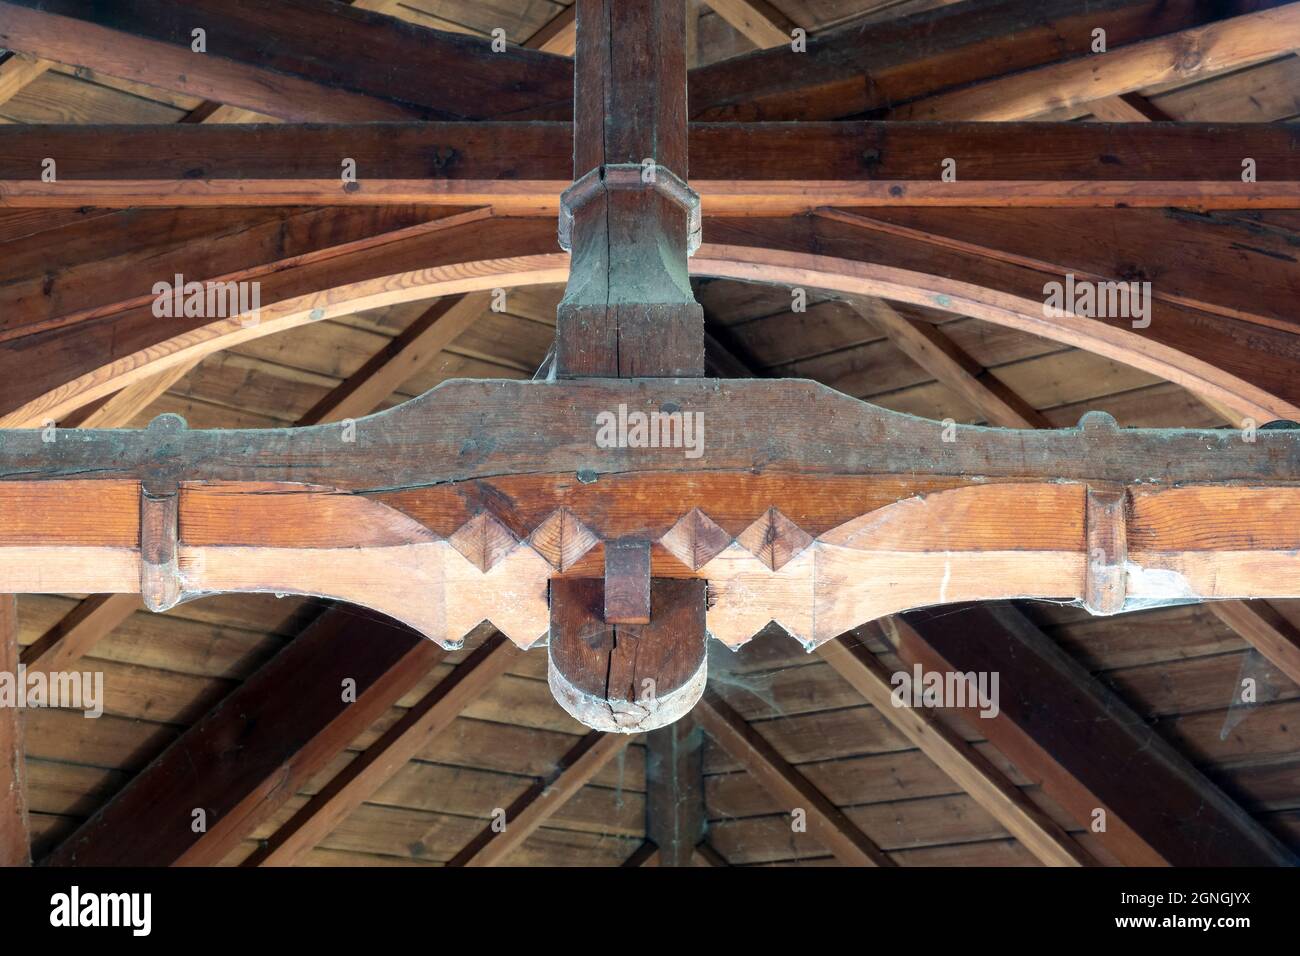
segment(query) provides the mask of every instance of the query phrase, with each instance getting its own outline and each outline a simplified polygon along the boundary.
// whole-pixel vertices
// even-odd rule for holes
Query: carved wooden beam
[[[692,183],[708,215],[787,215],[826,206],[1297,208],[1300,204],[1300,163],[1295,156],[1300,134],[1285,124],[913,123],[847,122],[832,123],[694,123],[689,130]],[[554,216],[571,181],[574,144],[570,123],[502,122],[337,125],[0,126],[0,206],[18,208],[445,204],[490,206],[510,214]],[[606,180],[586,180],[570,197],[576,210],[588,196],[625,193],[651,171],[642,161],[656,160],[659,203],[675,209],[674,189],[684,147],[661,154],[648,144],[640,160],[625,147]],[[579,154],[583,177],[601,165],[596,154]],[[1255,181],[1243,182],[1243,161],[1255,160]],[[345,159],[355,161],[355,181],[343,177]]]
[[[1106,553],[1112,590],[1100,610],[1177,600],[1300,595],[1300,582],[1289,556],[1300,534],[1285,517],[1299,498],[1300,433],[1263,429],[1249,441],[1239,432],[1126,430],[1102,414],[1086,416],[1080,428],[1030,433],[944,425],[883,411],[804,381],[642,380],[554,383],[452,382],[405,406],[349,424],[253,432],[191,432],[171,416],[140,432],[79,431],[0,433],[0,583],[14,591],[135,592],[141,590],[141,484],[176,483],[179,526],[172,573],[183,597],[222,591],[267,590],[325,595],[375,607],[449,646],[485,618],[525,647],[549,630],[548,582],[555,577],[602,577],[604,545],[634,535],[651,541],[651,576],[706,579],[710,583],[709,632],[736,647],[774,618],[810,647],[885,613],[948,601],[1036,596],[1086,601],[1096,580],[1088,549],[1089,489],[1122,489],[1126,555]],[[688,443],[687,417],[703,441]]]

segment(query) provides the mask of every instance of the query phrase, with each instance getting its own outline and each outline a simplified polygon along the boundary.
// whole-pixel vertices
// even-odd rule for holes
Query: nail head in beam
[[[650,599],[655,611],[649,624],[609,624],[604,621],[605,585],[602,579],[556,579],[551,582],[551,619],[548,682],[556,699],[567,712],[584,725],[607,732],[636,733],[664,727],[688,713],[700,698],[707,676],[705,615],[707,582],[699,579],[652,579]]]

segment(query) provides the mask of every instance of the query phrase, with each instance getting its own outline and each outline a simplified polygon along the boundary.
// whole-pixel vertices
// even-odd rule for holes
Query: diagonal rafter
[[[791,56],[788,49],[775,48],[725,60],[692,72],[691,116],[696,119],[741,121],[838,119],[883,111],[943,92],[1074,59],[1089,63],[1096,29],[1104,29],[1111,57],[1126,46],[1152,37],[1171,36],[1240,14],[1282,6],[1280,1],[1234,0],[1219,5],[1184,0],[1107,0],[1081,5],[1075,0],[989,0],[979,3],[957,3],[882,22],[872,20],[829,30],[808,39],[807,52]],[[1274,56],[1288,53],[1295,37],[1280,35],[1273,37]],[[1037,80],[1039,96],[1052,96],[1050,77]]]
[[[545,781],[539,782],[522,795],[505,811],[502,830],[490,823],[447,865],[483,867],[498,865],[561,808],[609,762],[626,748],[632,739],[631,735],[593,731],[584,737],[562,757],[555,774]]]
[[[273,4],[219,0],[124,0],[110,5],[88,0],[6,0],[0,4],[0,45],[39,57],[258,112],[289,121],[382,120],[437,118],[478,119],[508,114],[521,118],[566,118],[571,114],[572,64],[563,58],[515,47],[497,54],[480,38],[432,30],[339,3],[286,0]],[[194,28],[205,29],[206,52],[194,52]]]
[[[50,865],[216,865],[398,700],[416,686],[446,654],[439,646],[392,622],[335,607],[323,615],[183,735],[45,859]],[[350,681],[356,700],[346,693]]]
[[[244,866],[291,866],[301,861],[306,854],[454,721],[456,717],[517,659],[519,650],[498,633],[487,640],[460,665],[414,705],[401,718],[295,813],[262,847],[244,862]]]
[[[1014,608],[1007,606],[964,606],[961,611],[909,612],[893,628],[888,620],[881,625],[905,665],[939,673],[998,673],[1000,690],[998,716],[981,720],[977,706],[958,712],[1077,822],[1086,827],[1111,855],[1124,865],[1294,865],[1294,855],[1248,814],[1196,770],[1176,749]]]
[[[961,737],[924,710],[894,706],[891,696],[895,689],[888,671],[867,648],[841,639],[821,645],[819,654],[886,719],[915,745],[1040,860],[1047,865],[1064,866],[1090,865],[1094,862],[1080,846],[1014,784]],[[896,622],[893,626],[904,627],[908,625]]]
[[[806,813],[808,832],[840,860],[849,865],[895,866],[894,861],[886,854],[822,793],[779,754],[775,748],[713,691],[706,691],[694,714],[706,733],[740,763],[786,807],[803,809]]]

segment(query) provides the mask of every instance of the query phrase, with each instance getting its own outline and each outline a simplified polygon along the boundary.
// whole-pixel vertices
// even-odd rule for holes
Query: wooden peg
[[[157,612],[165,611],[175,606],[181,598],[181,584],[177,554],[179,537],[178,504],[178,489],[175,483],[141,484],[140,499],[140,539],[141,561],[140,587],[143,603],[149,610]]]
[[[1122,488],[1105,488],[1089,487],[1086,501],[1086,565],[1084,595],[1084,605],[1092,614],[1105,615],[1119,613],[1124,607],[1126,596],[1128,551],[1126,522],[1127,492]]]

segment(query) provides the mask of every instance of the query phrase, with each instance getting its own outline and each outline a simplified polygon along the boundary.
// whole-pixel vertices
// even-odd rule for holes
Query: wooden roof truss
[[[1300,678],[1300,650],[1285,621],[1239,599],[1300,597],[1300,432],[1300,394],[1294,321],[1283,272],[1207,282],[1195,262],[1158,251],[1169,230],[1195,230],[1208,256],[1259,226],[1241,211],[1300,209],[1299,136],[1291,126],[1169,123],[1132,91],[1158,80],[1248,64],[1296,47],[1300,4],[1103,2],[966,4],[788,43],[792,25],[764,2],[715,2],[716,11],[770,49],[689,73],[682,0],[582,0],[523,47],[496,52],[477,40],[404,25],[376,13],[383,3],[2,0],[0,97],[57,61],[205,98],[190,122],[171,127],[0,126],[0,207],[64,216],[92,206],[98,241],[130,243],[182,209],[202,242],[168,253],[167,272],[261,285],[258,316],[159,315],[135,275],[108,270],[50,303],[10,285],[0,297],[0,585],[5,591],[94,594],[22,656],[30,669],[66,667],[138,605],[158,611],[209,593],[270,592],[321,596],[382,612],[410,631],[325,615],[160,757],[50,857],[54,863],[216,863],[486,620],[498,631],[318,792],[248,862],[296,863],[531,646],[545,642],[555,699],[594,730],[507,812],[510,828],[484,828],[452,862],[476,866],[501,861],[641,731],[651,742],[649,843],[633,862],[719,862],[703,831],[698,742],[701,728],[784,802],[807,807],[810,829],[843,862],[893,866],[893,860],[706,686],[708,635],[736,649],[773,620],[825,659],[1043,861],[1066,866],[1098,862],[970,744],[924,712],[888,707],[888,661],[966,672],[996,666],[1014,696],[984,733],[1080,822],[1104,807],[1115,822],[1099,839],[1112,859],[1127,863],[1279,863],[1291,854],[1011,609],[978,609],[961,624],[913,609],[996,599],[1054,598],[1106,615],[1167,602],[1224,600],[1219,613],[1289,674]],[[960,426],[887,412],[806,381],[704,377],[748,371],[706,327],[691,275],[762,281],[880,299],[889,338],[1001,427]],[[290,429],[202,432],[169,415],[138,431],[118,429],[207,355],[244,340],[368,308],[436,298],[418,322]],[[1091,350],[1181,384],[1244,425],[1242,430],[1133,430],[1095,413],[1058,430],[934,326],[915,319],[915,307],[939,308]],[[404,405],[366,417],[412,372],[469,326],[493,291],[568,281],[546,376],[531,382],[454,380]],[[1091,233],[1099,225],[1160,275],[1148,325],[1042,311],[1044,277],[1104,275]],[[1049,699],[1098,728],[1086,749],[1034,716],[1032,698]],[[1047,101],[1123,122],[1021,124]],[[0,850],[19,857],[21,806],[0,804]],[[139,825],[209,807],[210,829]],[[834,639],[875,620],[886,624],[875,647]],[[346,707],[335,698],[343,660],[361,695]],[[223,125],[243,110],[284,121],[273,125]],[[0,746],[13,753],[19,729],[0,722]],[[1110,52],[1092,54],[1096,26],[1106,28]],[[289,716],[278,687],[302,687]],[[1158,813],[1130,783],[1161,792]],[[220,741],[245,740],[236,766]],[[284,209],[271,238],[257,223]]]

